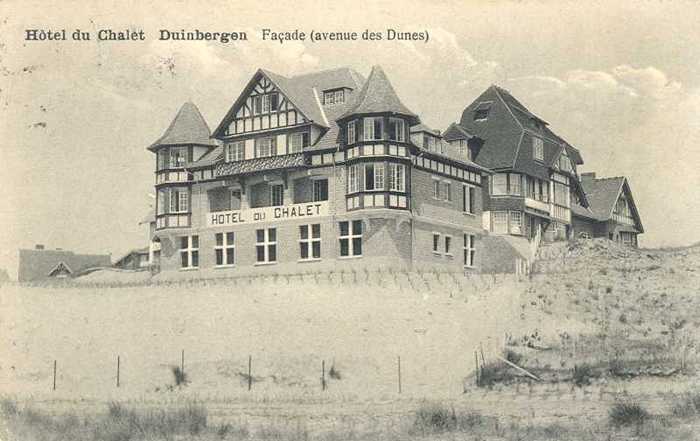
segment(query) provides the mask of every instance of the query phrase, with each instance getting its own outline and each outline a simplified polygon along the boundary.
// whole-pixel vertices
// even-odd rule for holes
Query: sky
[[[261,67],[286,75],[348,65],[366,76],[374,64],[381,64],[404,103],[428,125],[441,130],[460,118],[462,110],[492,83],[507,89],[554,130],[582,152],[585,163],[579,171],[595,171],[600,176],[627,176],[645,228],[639,244],[650,247],[682,245],[700,241],[700,210],[694,190],[700,186],[700,2],[556,2],[550,1],[320,2],[172,1],[154,2],[62,2],[4,1],[0,5],[0,267],[16,272],[17,250],[38,244],[89,253],[112,253],[113,259],[147,243],[147,230],[139,224],[152,206],[154,156],[145,148],[161,135],[185,100],[197,104],[211,128],[216,127],[255,71]],[[278,31],[399,31],[428,31],[429,41],[278,42],[261,40],[262,28]],[[144,29],[147,41],[24,41],[25,29],[91,30]],[[233,43],[157,40],[158,30],[247,31],[248,40]]]

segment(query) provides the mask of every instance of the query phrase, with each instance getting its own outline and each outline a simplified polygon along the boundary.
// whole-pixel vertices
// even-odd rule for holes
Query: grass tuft
[[[618,402],[612,406],[609,412],[609,416],[611,424],[616,427],[629,426],[641,426],[651,418],[651,415],[640,405],[636,403],[632,403]]]

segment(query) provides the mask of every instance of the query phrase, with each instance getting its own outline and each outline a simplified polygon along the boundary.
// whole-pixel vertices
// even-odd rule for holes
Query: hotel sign
[[[242,210],[236,210],[216,212],[210,212],[206,214],[206,223],[207,227],[231,226],[236,225],[266,222],[270,222],[328,216],[328,201],[322,201],[316,202],[279,206],[254,208]]]

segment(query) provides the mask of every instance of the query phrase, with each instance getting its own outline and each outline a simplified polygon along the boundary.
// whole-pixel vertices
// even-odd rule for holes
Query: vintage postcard
[[[700,3],[692,1],[344,1],[4,1],[0,6],[0,440],[138,441],[143,440],[358,440],[700,440],[700,207],[695,191],[700,187]]]

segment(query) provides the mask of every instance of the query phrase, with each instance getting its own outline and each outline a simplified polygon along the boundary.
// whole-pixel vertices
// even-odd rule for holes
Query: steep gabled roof
[[[339,131],[336,120],[354,102],[354,98],[364,82],[364,78],[354,70],[347,67],[342,67],[288,77],[276,73],[266,69],[260,69],[255,73],[214,132],[214,136],[221,136],[235,113],[262,75],[268,78],[273,84],[306,118],[324,129],[322,136],[310,149],[323,149],[333,147],[337,142]],[[322,106],[323,92],[331,89],[349,89],[354,92],[346,94],[345,103],[326,106]],[[215,162],[221,158],[221,151],[216,156],[208,155]]]
[[[475,136],[470,133],[463,127],[457,123],[452,122],[448,128],[443,132],[443,136],[445,140],[449,141],[461,139],[470,139]]]
[[[613,177],[594,179],[592,178],[582,179],[581,184],[588,199],[590,211],[597,221],[609,221],[612,217],[615,206],[620,196],[624,194],[628,202],[639,231],[643,233],[643,228],[640,217],[633,199],[630,187],[625,177]]]
[[[162,136],[147,148],[153,152],[158,146],[167,145],[190,145],[194,144],[208,146],[215,146],[216,144],[210,137],[211,133],[208,125],[204,119],[196,105],[189,101],[184,103],[171,123]]]
[[[412,125],[420,122],[418,116],[410,110],[401,102],[388,78],[380,66],[373,66],[369,76],[356,98],[354,104],[338,119],[342,120],[354,114],[393,113],[410,117],[412,121]]]
[[[564,147],[570,158],[577,164],[583,163],[579,151],[549,129],[547,122],[530,111],[508,91],[493,84],[464,110],[460,122],[455,125],[470,134],[477,136],[485,141],[476,160],[484,166],[495,169],[514,168],[535,175],[545,175],[546,167],[539,167],[533,163],[531,153],[531,142],[533,135],[542,138],[544,145],[545,165],[550,165]],[[486,103],[488,108],[488,116],[482,120],[474,120],[474,112],[478,109],[483,109]],[[451,133],[456,131],[452,128]]]

